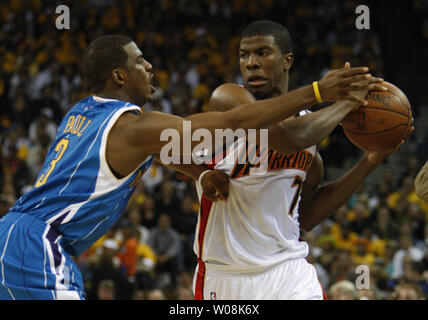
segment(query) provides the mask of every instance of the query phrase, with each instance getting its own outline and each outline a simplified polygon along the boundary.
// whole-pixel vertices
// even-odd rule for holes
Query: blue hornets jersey
[[[92,96],[84,99],[77,103],[67,114],[59,126],[56,138],[48,153],[43,167],[36,181],[33,189],[21,197],[9,211],[24,213],[38,218],[57,230],[61,237],[60,242],[68,254],[78,256],[88,248],[114,225],[125,208],[133,192],[138,181],[151,164],[153,156],[148,157],[144,162],[129,175],[119,179],[112,172],[106,160],[106,143],[109,132],[119,117],[125,112],[141,112],[140,107],[126,102]]]

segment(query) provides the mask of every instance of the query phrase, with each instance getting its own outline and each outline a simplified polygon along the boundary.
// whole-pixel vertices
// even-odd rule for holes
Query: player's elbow
[[[300,221],[299,226],[300,230],[304,232],[308,232],[312,231],[312,230],[315,226],[315,225],[305,221]]]
[[[299,213],[299,227],[301,231],[305,232],[309,232],[317,225],[311,221],[305,215],[301,213]]]
[[[428,177],[425,171],[421,170],[416,177],[414,185],[415,185],[415,191],[418,197],[424,201],[428,201]]]
[[[426,187],[425,188],[415,184],[415,191],[418,197],[421,199],[425,201],[428,201],[428,191]]]

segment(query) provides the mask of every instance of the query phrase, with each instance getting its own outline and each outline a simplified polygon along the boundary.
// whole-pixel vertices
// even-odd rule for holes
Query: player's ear
[[[284,70],[287,70],[291,68],[294,60],[294,56],[292,52],[283,55],[283,62]]]
[[[112,78],[114,83],[121,87],[125,84],[126,74],[124,70],[124,69],[119,68],[112,70]]]

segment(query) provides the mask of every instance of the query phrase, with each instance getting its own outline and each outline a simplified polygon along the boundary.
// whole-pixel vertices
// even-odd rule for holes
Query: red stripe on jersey
[[[203,294],[205,273],[205,265],[202,260],[203,248],[203,244],[207,225],[213,202],[207,199],[204,194],[202,194],[201,201],[200,216],[200,220],[198,236],[199,253],[198,254],[198,269],[196,282],[195,287],[195,300],[204,300]]]
[[[214,158],[210,163],[206,163],[207,166],[212,170],[214,170],[216,165],[226,156],[226,150],[222,150],[222,151],[217,152],[217,154],[215,154]]]
[[[205,265],[203,261],[198,258],[197,260],[198,264],[198,268],[196,281],[195,288],[195,294],[194,299],[197,300],[202,300],[204,299],[203,294],[205,278]]]

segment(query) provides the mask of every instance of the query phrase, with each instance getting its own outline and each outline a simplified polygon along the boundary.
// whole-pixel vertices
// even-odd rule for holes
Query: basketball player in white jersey
[[[367,152],[362,160],[344,176],[332,183],[320,187],[323,176],[323,164],[316,144],[334,129],[352,108],[353,103],[341,101],[320,111],[308,114],[304,111],[280,124],[269,128],[269,151],[264,152],[268,167],[263,170],[257,170],[249,157],[242,163],[245,140],[239,140],[218,154],[209,167],[216,170],[209,172],[195,166],[175,168],[192,176],[199,176],[197,188],[201,206],[194,247],[198,262],[194,279],[195,299],[321,299],[325,298],[314,267],[306,261],[309,246],[303,241],[299,241],[300,229],[309,230],[326,218],[346,201],[361,182],[392,150],[381,154]],[[232,84],[221,85],[213,93],[209,103],[209,111],[225,111],[246,103],[286,94],[288,90],[288,71],[293,63],[292,44],[287,30],[281,25],[268,21],[259,21],[249,25],[244,31],[240,43],[240,67],[245,87]],[[221,195],[214,195],[215,188],[201,187],[201,181],[207,186],[207,179],[212,179],[215,186],[214,176],[223,177],[220,170],[231,179]],[[363,97],[367,95],[367,90],[355,92]],[[227,201],[210,201],[227,198]],[[256,146],[248,145],[248,150]]]

